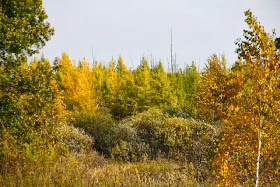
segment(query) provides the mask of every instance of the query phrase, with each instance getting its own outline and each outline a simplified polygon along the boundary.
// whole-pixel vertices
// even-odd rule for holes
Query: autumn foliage
[[[250,11],[245,11],[246,21],[250,30],[245,30],[244,35],[245,41],[237,41],[239,60],[230,71],[225,85],[223,111],[222,115],[224,120],[220,142],[216,149],[218,149],[213,161],[214,167],[214,172],[219,183],[226,186],[239,185],[253,185],[256,181],[256,172],[258,172],[260,185],[274,185],[279,184],[279,144],[277,143],[279,139],[280,95],[279,78],[279,53],[275,51],[275,46],[273,40],[274,35],[267,34],[264,29]],[[256,166],[259,161],[259,168]]]
[[[274,30],[272,34],[268,34],[249,10],[244,13],[250,30],[244,30],[244,38],[236,41],[238,59],[232,67],[228,68],[225,56],[211,55],[207,60],[204,68],[200,72],[194,62],[173,72],[166,71],[161,61],[152,64],[144,57],[135,69],[129,69],[121,56],[108,62],[90,62],[83,58],[80,62],[73,61],[64,51],[52,64],[43,55],[40,59],[34,58],[28,62],[27,57],[38,51],[53,34],[53,30],[45,20],[47,16],[42,7],[42,1],[30,1],[16,2],[10,7],[6,1],[0,1],[0,39],[0,186],[86,186],[90,185],[105,186],[158,186],[169,185],[196,186],[200,185],[237,186],[278,186],[280,182],[280,147],[278,141],[280,137],[280,56]],[[26,14],[27,9],[34,15],[34,20]],[[6,24],[13,29],[7,30]]]
[[[195,64],[189,65],[185,71],[181,70],[173,74],[164,71],[161,61],[150,70],[147,60],[143,57],[142,61],[136,70],[131,70],[126,67],[121,56],[116,63],[113,59],[107,67],[101,63],[95,62],[91,64],[84,59],[77,64],[73,63],[64,51],[61,57],[56,59],[54,68],[56,75],[57,82],[63,92],[66,108],[70,111],[89,111],[93,112],[99,109],[108,109],[116,119],[120,119],[141,112],[145,111],[150,108],[157,107],[163,109],[168,106],[177,106],[188,112],[194,116],[196,110],[195,105],[195,95],[200,76]]]

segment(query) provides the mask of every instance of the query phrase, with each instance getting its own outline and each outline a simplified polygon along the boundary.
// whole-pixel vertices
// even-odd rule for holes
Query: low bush
[[[187,161],[195,170],[194,177],[199,181],[204,181],[209,173],[208,172],[208,166],[214,142],[218,134],[218,130],[214,126],[191,119],[187,119],[175,117],[169,117],[169,115],[163,113],[159,110],[150,110],[126,119],[121,122],[114,127],[116,146],[113,150],[112,155],[118,158],[122,158],[123,160],[136,161],[148,159],[152,159],[165,158],[184,162]]]
[[[194,178],[199,181],[205,181],[209,174],[209,170],[208,166],[213,148],[213,144],[219,132],[214,126],[189,118],[188,119],[177,117],[170,117],[170,115],[156,109],[151,109],[147,111],[125,119],[116,124],[115,124],[110,116],[102,115],[99,113],[94,114],[84,113],[79,113],[72,115],[71,122],[76,127],[82,128],[94,138],[95,142],[93,148],[107,157],[113,158],[120,161],[136,161],[155,160],[162,158],[182,162],[187,162],[191,166]]]
[[[121,123],[116,125],[113,129],[115,141],[114,140],[115,144],[112,150],[112,157],[115,159],[125,161],[138,161],[143,160],[148,157],[148,155],[149,145],[142,141],[140,137],[139,137],[137,133],[137,129],[132,126],[129,124],[123,124]]]
[[[94,149],[100,153],[107,157],[111,157],[112,147],[114,147],[114,139],[115,141],[113,129],[114,124],[115,124],[113,119],[109,113],[102,111],[98,111],[94,113],[86,112],[76,112],[71,114],[68,119],[68,124],[70,124],[77,128],[83,129],[84,131],[94,139],[94,143],[92,147]]]
[[[106,160],[96,152],[90,150],[86,151],[81,150],[87,146],[91,139],[79,130],[68,126],[59,127],[60,139],[62,141],[49,141],[37,133],[30,133],[29,136],[30,142],[28,143],[20,144],[17,139],[8,132],[3,133],[4,139],[0,139],[0,143],[2,156],[0,162],[0,186],[78,186],[86,186],[94,183],[91,173],[95,168],[100,167],[108,163]],[[66,132],[71,133],[71,129],[75,131],[68,136]],[[68,145],[71,148],[69,153]],[[62,134],[66,135],[63,139]]]
[[[64,123],[57,127],[57,137],[56,137],[58,141],[63,143],[67,145],[70,151],[70,152],[77,153],[81,153],[85,151],[89,151],[91,149],[93,142],[93,138],[86,134],[83,129],[79,129]]]
[[[171,105],[168,106],[166,106],[164,112],[165,113],[169,115],[171,117],[178,117],[185,118],[190,116],[179,107]]]

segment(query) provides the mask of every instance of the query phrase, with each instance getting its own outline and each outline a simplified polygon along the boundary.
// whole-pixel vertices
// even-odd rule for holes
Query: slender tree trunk
[[[262,133],[260,130],[259,134],[259,138],[257,139],[259,139],[258,144],[259,142],[258,150],[257,165],[256,172],[256,176],[255,187],[258,187],[259,175],[259,170],[260,156],[261,142]]]
[[[212,107],[212,122],[214,122],[215,117],[215,113],[214,104],[215,102],[213,98]]]

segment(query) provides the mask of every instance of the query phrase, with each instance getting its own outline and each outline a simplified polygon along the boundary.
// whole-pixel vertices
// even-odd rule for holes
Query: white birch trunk
[[[262,132],[260,130],[259,135],[259,140],[258,144],[259,142],[258,150],[257,165],[256,172],[256,176],[255,187],[258,187],[259,175],[259,169],[260,157],[261,143]]]

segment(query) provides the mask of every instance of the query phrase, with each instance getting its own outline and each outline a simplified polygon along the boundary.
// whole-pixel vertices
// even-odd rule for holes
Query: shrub
[[[209,170],[210,162],[211,157],[214,151],[214,149],[213,151],[215,141],[217,140],[220,133],[219,128],[215,126],[199,121],[192,119],[188,119],[191,133],[189,138],[191,139],[187,148],[187,152],[186,156],[187,160],[193,167],[195,172],[194,171],[193,175],[199,183],[200,182],[205,181],[208,176],[210,176]]]
[[[114,145],[114,134],[113,130],[114,122],[110,114],[103,111],[98,111],[94,113],[86,112],[76,112],[71,115],[68,119],[68,123],[73,125],[75,127],[82,129],[89,135],[94,139],[93,149],[94,149],[103,154],[107,157],[111,157],[111,152]]]
[[[138,160],[142,160],[146,158],[155,159],[162,157],[179,161],[187,161],[195,170],[194,177],[198,180],[205,180],[208,173],[208,165],[212,151],[213,144],[218,132],[215,127],[192,119],[187,119],[174,117],[170,118],[168,115],[164,114],[159,110],[150,110],[148,111],[126,119],[121,122],[114,127],[116,146],[113,150],[112,154],[116,157],[131,161]]]
[[[112,150],[112,155],[115,159],[119,160],[128,161],[138,161],[143,160],[146,156],[147,158],[147,153],[149,148],[147,144],[144,142],[138,137],[136,129],[129,124],[125,124],[119,123],[121,124],[116,125],[113,129],[115,140],[115,145],[113,149]]]
[[[138,144],[141,142],[145,144],[147,153],[140,155],[148,155],[152,159],[156,158],[159,156],[163,156],[167,158],[178,158],[179,154],[182,157],[187,157],[189,161],[195,158],[190,154],[199,147],[201,154],[205,147],[202,147],[208,145],[215,140],[214,139],[217,133],[216,129],[212,126],[192,119],[187,119],[175,117],[170,118],[168,115],[164,114],[159,110],[152,109],[148,111],[134,116],[126,119],[121,122],[115,126],[113,130],[115,134],[116,141],[127,142],[126,144]],[[192,156],[185,156],[189,154]]]
[[[104,154],[108,157],[112,157],[118,160],[127,161],[140,161],[148,159],[155,160],[153,159],[164,158],[183,162],[187,161],[192,173],[195,179],[199,181],[205,181],[209,173],[208,165],[212,151],[214,141],[219,131],[213,126],[190,118],[186,119],[177,117],[171,117],[156,109],[150,109],[150,110],[125,119],[114,125],[113,121],[108,114],[103,116],[99,113],[94,114],[84,113],[77,113],[71,117],[71,122],[77,127],[83,128],[88,133],[94,137],[95,143],[93,147],[98,151]]]
[[[59,142],[55,143],[44,138],[38,134],[30,134],[31,143],[19,144],[17,139],[11,135],[7,130],[4,134],[4,139],[0,139],[1,151],[3,155],[0,160],[0,186],[86,186],[94,183],[94,179],[91,174],[96,167],[101,167],[108,162],[96,152],[92,151],[77,152],[69,151],[64,147],[67,147]],[[80,144],[80,142],[85,142],[85,146],[91,139],[79,130],[68,126],[59,127],[60,140],[68,140],[66,142],[70,149],[74,146],[75,150],[84,148]],[[74,134],[66,135],[72,132],[69,130],[74,130]],[[66,138],[62,138],[62,134],[66,136]]]
[[[85,151],[89,151],[91,148],[93,143],[93,139],[84,132],[85,131],[66,124],[64,123],[58,127],[57,130],[57,140],[65,144],[69,147],[70,152],[76,153],[80,153]]]
[[[177,117],[186,118],[187,116],[187,115],[180,107],[176,107],[176,106],[171,105],[166,107],[165,108],[164,113],[168,114],[170,117]]]

